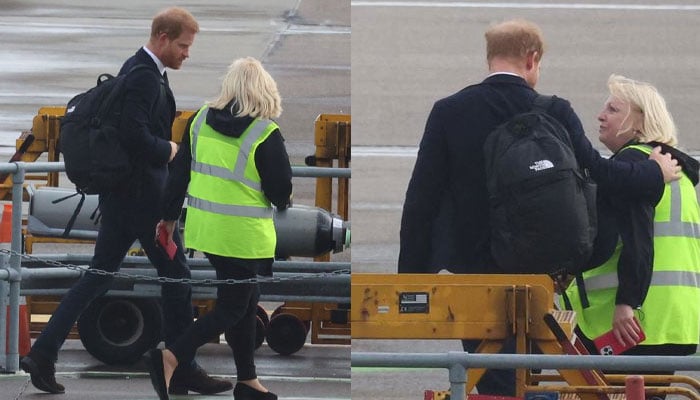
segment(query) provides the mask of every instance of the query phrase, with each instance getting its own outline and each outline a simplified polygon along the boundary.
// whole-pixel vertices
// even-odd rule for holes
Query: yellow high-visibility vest
[[[274,258],[276,239],[272,206],[261,189],[261,179],[255,165],[255,154],[257,147],[279,126],[270,120],[257,119],[237,138],[221,134],[206,123],[207,105],[199,110],[192,123],[189,134],[192,159],[190,184],[188,190],[188,203],[185,226],[185,239],[187,247],[217,255],[247,259]]]
[[[655,208],[654,227],[654,249],[653,272],[650,288],[638,316],[646,338],[643,345],[674,344],[697,344],[700,336],[700,211],[695,190],[689,178],[684,173],[681,179],[666,185],[661,199]],[[618,284],[617,267],[622,245],[619,241],[612,257],[602,265],[582,274],[590,306],[583,310],[576,285],[573,281],[567,290],[579,327],[587,337],[593,339],[610,330],[612,321]],[[652,148],[647,145],[633,145],[622,149],[633,148],[651,154]]]

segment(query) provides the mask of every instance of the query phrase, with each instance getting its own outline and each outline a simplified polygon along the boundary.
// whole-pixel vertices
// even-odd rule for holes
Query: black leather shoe
[[[35,354],[31,352],[21,359],[20,366],[22,370],[30,374],[33,386],[42,391],[54,394],[61,394],[65,392],[64,386],[56,382],[55,377],[55,363],[46,359],[39,355]]]
[[[234,386],[230,381],[211,377],[200,366],[193,368],[178,367],[171,378],[170,385],[168,390],[169,394],[178,395],[186,395],[190,391],[206,395],[215,394],[231,390]]]
[[[235,387],[233,393],[234,400],[276,400],[278,399],[277,395],[271,392],[261,392],[245,384],[238,382]]]
[[[168,391],[167,393],[164,371],[162,352],[160,349],[151,349],[144,356],[144,361],[147,366],[153,388],[159,396],[159,400],[169,400]]]

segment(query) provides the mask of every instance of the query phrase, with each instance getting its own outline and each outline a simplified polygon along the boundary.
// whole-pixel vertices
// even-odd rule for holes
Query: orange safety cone
[[[29,318],[25,296],[20,296],[19,313],[19,327],[18,350],[19,356],[22,357],[29,353],[31,346]],[[9,307],[8,305],[7,315],[6,336],[7,340],[6,345],[6,352],[9,351]]]
[[[4,204],[2,218],[0,221],[0,243],[11,243],[12,231],[12,204]]]

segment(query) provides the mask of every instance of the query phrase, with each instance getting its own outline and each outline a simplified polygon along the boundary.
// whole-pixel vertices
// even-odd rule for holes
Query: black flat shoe
[[[169,400],[169,397],[165,380],[163,362],[162,351],[159,349],[153,349],[148,351],[144,357],[144,360],[147,366],[152,384],[154,389],[158,395],[160,400]]]
[[[209,376],[205,370],[198,366],[191,368],[187,366],[178,366],[175,370],[170,382],[168,390],[170,395],[187,395],[189,391],[207,395],[221,393],[233,390],[233,385],[229,380],[219,379]]]
[[[42,391],[54,394],[61,394],[65,393],[65,387],[55,381],[55,362],[49,361],[38,355],[34,354],[31,352],[21,359],[20,366],[22,370],[30,374],[32,384],[38,389]]]
[[[235,387],[233,393],[234,400],[276,400],[278,399],[277,395],[271,392],[261,392],[245,384],[238,382]]]

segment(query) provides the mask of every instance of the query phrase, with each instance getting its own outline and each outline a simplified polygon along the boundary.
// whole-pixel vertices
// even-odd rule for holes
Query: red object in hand
[[[160,225],[159,228],[157,238],[157,242],[160,246],[166,253],[169,259],[173,261],[177,248],[176,244],[171,239],[169,242],[169,235],[167,230],[164,225]]]
[[[642,342],[646,339],[645,335],[640,326],[639,340],[634,345],[626,342],[623,344],[618,341],[614,335],[613,331],[611,330],[600,336],[594,339],[595,346],[598,350],[600,355],[617,355],[633,347]]]

